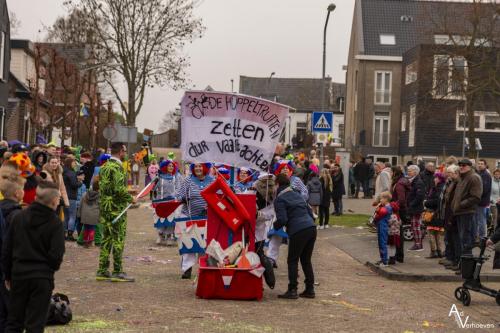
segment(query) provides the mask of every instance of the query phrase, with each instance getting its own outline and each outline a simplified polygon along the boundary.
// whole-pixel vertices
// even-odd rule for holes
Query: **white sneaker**
[[[325,224],[325,228],[328,229],[329,227],[328,223],[326,226]]]
[[[383,263],[381,263],[380,262],[379,267],[384,268],[384,267],[388,267],[388,265]]]
[[[323,226],[320,226],[319,229],[322,230],[326,227]]]

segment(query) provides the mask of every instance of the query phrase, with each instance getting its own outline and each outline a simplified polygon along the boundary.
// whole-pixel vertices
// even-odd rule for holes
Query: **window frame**
[[[391,118],[389,113],[386,114],[382,115],[383,114],[375,115],[374,114],[373,121],[372,146],[375,147],[390,147],[391,119],[389,118]],[[381,127],[379,133],[379,144],[375,144],[376,124],[377,119],[378,120],[382,121],[380,123]],[[383,123],[386,119],[387,121],[387,145],[383,144],[384,135],[383,128]]]
[[[411,106],[410,104],[409,117],[409,124],[408,129],[409,133],[408,138],[408,147],[414,147],[415,145],[416,124],[416,104],[412,104]]]
[[[374,80],[374,105],[391,105],[392,103],[392,71],[382,70],[377,70],[375,71]],[[386,90],[385,91],[386,82],[385,77],[386,79],[386,74],[389,74],[389,83],[388,98],[388,102],[384,102],[384,98]],[[377,84],[377,78],[380,73],[382,75],[382,79],[381,84],[384,89],[378,89]],[[377,95],[378,93],[382,93],[382,101],[380,102],[377,101]]]
[[[5,74],[5,62],[6,44],[5,38],[6,36],[6,32],[4,31],[0,31],[0,80],[5,82],[6,81]]]
[[[466,99],[464,94],[459,95],[453,94],[453,79],[454,63],[454,59],[460,59],[464,61],[464,83],[466,89],[468,85],[468,77],[469,73],[468,68],[468,62],[464,57],[460,56],[456,56],[454,57],[449,55],[435,54],[433,57],[433,75],[432,94],[435,99],[441,99],[462,100]],[[447,84],[446,95],[438,94],[438,86],[437,77],[438,67],[437,65],[438,59],[442,59],[447,57],[447,64],[448,62],[447,71],[448,72],[447,79]]]
[[[388,46],[392,46],[396,45],[396,38],[395,34],[387,33],[380,33],[379,36],[379,41],[380,45]]]
[[[405,69],[405,85],[407,85],[417,81],[418,77],[418,75],[417,62],[415,61],[406,66]],[[409,73],[411,69],[411,76]]]
[[[500,133],[500,128],[498,129],[486,129],[486,117],[489,116],[494,116],[500,118],[500,116],[497,112],[493,111],[477,111],[479,110],[474,111],[474,117],[479,117],[479,127],[475,127],[475,132],[483,132],[496,133]],[[459,109],[456,113],[456,131],[466,131],[468,130],[468,126],[464,130],[463,123],[460,122],[460,117],[462,116],[466,116],[464,112],[464,111]]]

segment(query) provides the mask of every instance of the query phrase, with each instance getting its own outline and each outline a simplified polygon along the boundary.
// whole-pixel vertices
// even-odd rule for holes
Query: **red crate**
[[[207,256],[204,256],[199,259],[199,270],[196,296],[207,299],[249,300],[260,300],[263,296],[263,285],[262,276],[258,277],[250,272],[254,269],[208,267],[206,263]],[[242,240],[242,234],[241,229],[237,232],[233,233],[217,215],[209,208],[207,220],[207,245],[214,238],[221,244],[222,248],[228,247],[231,239],[233,243]],[[256,198],[254,194],[238,194],[239,198],[248,211],[251,217],[251,221],[243,226],[245,229],[245,239],[247,235],[249,239],[249,251],[254,251],[255,247],[255,234]]]

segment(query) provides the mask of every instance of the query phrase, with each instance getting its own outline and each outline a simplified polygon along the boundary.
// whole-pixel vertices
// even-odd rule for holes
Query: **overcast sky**
[[[327,58],[326,73],[337,82],[345,82],[345,74],[341,66],[347,64],[347,57],[354,4],[353,0],[206,0],[196,10],[196,15],[202,18],[206,31],[202,39],[197,40],[185,50],[191,61],[189,77],[195,89],[203,89],[208,85],[219,91],[230,91],[232,78],[237,92],[239,81],[239,75],[268,77],[272,72],[276,73],[275,77],[306,77],[321,78],[323,30],[328,4],[334,2],[337,7],[330,17],[327,41]],[[15,38],[42,40],[45,34],[43,26],[50,25],[56,17],[64,14],[63,0],[7,0],[9,10],[14,12],[21,23],[20,33]],[[155,88],[147,90],[145,103],[137,122],[139,129],[148,128],[157,130],[162,117],[167,111],[175,108],[181,100],[183,91],[173,91],[169,88]]]

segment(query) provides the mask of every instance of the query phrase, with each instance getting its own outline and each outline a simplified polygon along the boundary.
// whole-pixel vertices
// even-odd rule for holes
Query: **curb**
[[[389,271],[385,268],[380,267],[371,262],[366,262],[365,265],[377,274],[390,280],[401,281],[426,282],[463,282],[461,275],[439,274],[417,274],[409,273],[393,272]],[[500,275],[484,274],[481,277],[481,282],[500,282]]]

